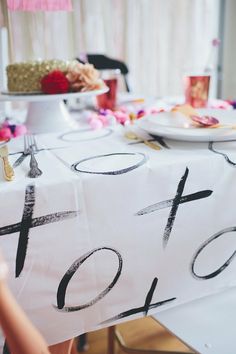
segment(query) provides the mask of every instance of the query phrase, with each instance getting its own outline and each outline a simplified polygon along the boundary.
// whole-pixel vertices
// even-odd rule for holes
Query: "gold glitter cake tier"
[[[47,60],[43,61],[31,61],[19,63],[9,64],[6,69],[7,73],[8,89],[9,92],[20,92],[24,93],[31,92],[29,93],[36,92],[41,92],[41,79],[50,72],[54,70],[59,70],[63,72],[67,71],[70,62],[61,60]]]

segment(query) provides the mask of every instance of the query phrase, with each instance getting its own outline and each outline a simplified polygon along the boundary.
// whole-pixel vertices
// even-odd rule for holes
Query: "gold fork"
[[[161,147],[157,144],[153,142],[143,138],[139,136],[135,133],[131,131],[126,133],[125,132],[125,137],[130,140],[140,140],[147,146],[155,150],[161,150]]]

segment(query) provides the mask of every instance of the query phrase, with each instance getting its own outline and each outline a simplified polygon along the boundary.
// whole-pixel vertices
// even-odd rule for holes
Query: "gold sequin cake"
[[[19,63],[9,64],[6,69],[7,70],[8,92],[20,92],[24,93],[35,92],[41,92],[41,79],[50,72],[54,70],[59,70],[63,72],[67,71],[69,63],[68,61],[58,60],[47,60],[43,61],[31,61]]]

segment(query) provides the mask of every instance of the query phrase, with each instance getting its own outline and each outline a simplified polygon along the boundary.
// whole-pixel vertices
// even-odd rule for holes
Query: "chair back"
[[[130,92],[130,89],[127,78],[127,75],[129,71],[127,65],[122,61],[115,59],[112,58],[102,54],[86,54],[85,58],[76,58],[78,61],[83,62],[86,60],[88,63],[93,64],[95,68],[99,70],[110,69],[119,69],[124,79],[125,87],[128,92]]]

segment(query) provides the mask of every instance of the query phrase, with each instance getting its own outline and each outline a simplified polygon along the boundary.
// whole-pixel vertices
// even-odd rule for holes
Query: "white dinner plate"
[[[219,120],[219,127],[213,127],[209,128],[201,127],[196,127],[189,117],[187,117],[180,113],[170,112],[163,112],[156,114],[148,115],[136,121],[137,126],[151,134],[176,140],[187,141],[205,142],[208,141],[227,141],[236,139],[236,110],[210,109],[198,109],[199,116],[206,115],[214,117]]]

